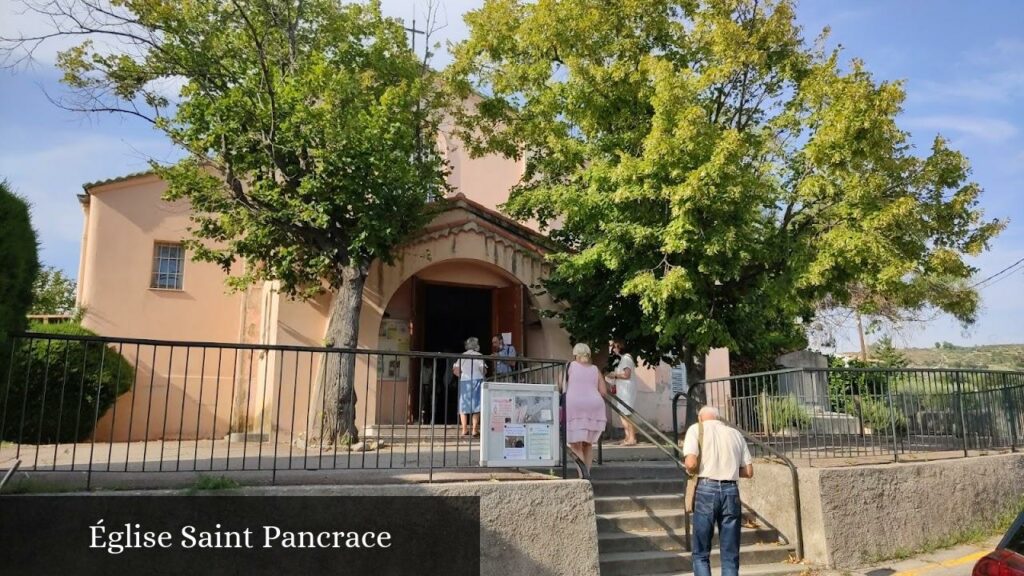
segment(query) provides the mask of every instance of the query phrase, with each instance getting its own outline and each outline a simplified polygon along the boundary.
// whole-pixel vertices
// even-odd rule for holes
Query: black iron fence
[[[967,455],[977,451],[1018,450],[1024,430],[1024,372],[942,369],[839,368],[807,369],[776,371],[702,381],[690,396],[700,405],[716,406],[723,417],[745,432],[794,458],[813,460],[884,456],[898,461],[903,456]],[[674,396],[674,409],[684,395]]]
[[[484,367],[488,380],[556,384],[564,378],[563,361],[470,355],[194,342],[178,342],[41,333],[13,334],[0,362],[0,461],[19,460],[23,471],[75,471],[106,472],[367,469],[445,469],[479,466],[479,436],[462,433],[459,414],[459,380],[452,367],[463,360]],[[356,434],[339,433],[331,423],[332,405],[349,405]],[[329,389],[342,383],[341,371],[328,368],[344,364],[354,362],[354,372],[335,403]]]

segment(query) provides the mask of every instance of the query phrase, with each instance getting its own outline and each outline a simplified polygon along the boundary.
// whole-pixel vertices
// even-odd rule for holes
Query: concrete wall
[[[1024,453],[914,463],[815,469],[799,468],[806,557],[813,562],[837,568],[848,568],[866,564],[873,558],[888,557],[899,551],[912,550],[977,526],[987,526],[995,515],[1018,503],[1024,494]],[[785,466],[756,463],[754,479],[741,481],[741,497],[766,523],[776,526],[789,540],[795,537],[789,470]]]
[[[371,486],[342,486],[250,489],[245,493],[260,494],[338,496],[479,496],[481,523],[481,576],[502,576],[513,574],[536,576],[572,575],[577,576],[599,576],[597,533],[592,490],[589,482],[579,480],[476,482],[468,483]]]

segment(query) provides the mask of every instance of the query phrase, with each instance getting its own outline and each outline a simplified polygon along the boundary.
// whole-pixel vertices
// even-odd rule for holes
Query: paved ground
[[[911,559],[885,562],[875,566],[845,571],[829,571],[817,573],[823,576],[970,576],[977,561],[993,550],[1000,540],[1001,536],[993,536],[992,538],[977,544],[964,545],[920,555]]]

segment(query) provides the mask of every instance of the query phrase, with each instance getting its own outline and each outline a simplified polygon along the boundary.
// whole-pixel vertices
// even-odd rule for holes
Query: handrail
[[[799,479],[796,466],[786,455],[754,437],[726,420],[719,420],[741,433],[747,442],[754,444],[782,461],[790,470],[793,488],[796,540],[796,547],[797,561],[803,560],[804,556],[801,503],[799,487]],[[687,394],[678,392],[673,395],[672,402],[673,424],[673,431],[678,445],[679,434],[677,412],[678,400]],[[695,386],[703,387],[707,381],[700,381]]]
[[[9,480],[16,472],[20,466],[21,460],[19,459],[15,459],[11,468],[5,473],[3,477],[0,481],[0,493]]]
[[[680,460],[676,451],[667,447],[666,445],[673,445],[673,442],[652,424],[637,413],[635,409],[625,402],[616,396],[610,394],[602,397],[606,404],[622,418],[628,421],[636,427],[646,438],[680,467],[685,469],[685,464]],[[655,435],[661,438],[665,445],[661,444],[646,430],[648,429]],[[625,410],[615,405],[611,400],[612,399],[623,406]]]

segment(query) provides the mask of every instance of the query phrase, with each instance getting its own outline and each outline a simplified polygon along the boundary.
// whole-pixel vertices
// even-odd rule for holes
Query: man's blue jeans
[[[717,524],[719,536],[721,572],[722,576],[738,576],[741,521],[741,507],[737,483],[722,483],[701,478],[698,483],[692,520],[692,556],[694,576],[711,576],[710,557],[714,529]]]

